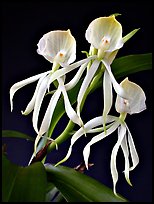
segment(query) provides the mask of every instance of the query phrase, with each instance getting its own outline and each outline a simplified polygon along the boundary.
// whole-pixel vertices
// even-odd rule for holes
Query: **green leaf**
[[[128,76],[130,74],[132,74],[141,71],[146,71],[152,69],[152,54],[150,53],[145,54],[131,55],[130,55],[122,57],[115,59],[111,66],[112,66],[112,71],[116,78]]]
[[[47,185],[50,185],[50,190],[48,186],[48,188],[48,190],[46,196],[46,200],[44,201],[49,202],[65,202],[65,200],[62,195],[60,191],[54,186],[54,184],[49,182],[49,184]]]
[[[68,202],[124,202],[128,201],[124,198],[120,198],[114,195],[112,190],[94,179],[75,170],[71,168],[62,166],[55,167],[49,164],[46,164],[45,166],[47,173],[47,177],[49,181],[53,182],[56,187],[60,190],[64,197]]]
[[[46,172],[44,167],[42,163],[41,162],[37,162],[27,167],[21,167],[16,165],[12,163],[7,159],[5,155],[2,155],[2,190],[3,188],[2,195],[2,201],[5,202],[41,202],[45,201],[46,190],[47,184]]]
[[[34,141],[34,138],[26,134],[22,133],[18,131],[10,130],[2,130],[2,137],[17,138],[26,139],[27,140]]]
[[[135,29],[129,33],[125,36],[123,37],[123,41],[124,43],[128,41],[131,37],[134,37],[132,36],[136,34],[136,33],[140,28],[136,29]]]
[[[55,196],[55,195],[57,192],[58,191],[54,184],[50,182],[48,182],[46,192],[46,196],[45,200],[46,202],[50,202]]]

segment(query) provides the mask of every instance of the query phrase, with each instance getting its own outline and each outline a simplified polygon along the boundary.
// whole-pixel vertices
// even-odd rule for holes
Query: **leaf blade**
[[[46,165],[45,165],[47,173],[48,179],[52,182],[53,182],[55,186],[59,189],[65,198],[68,202],[77,202],[75,201],[82,202],[126,202],[126,199],[121,199],[117,197],[114,195],[112,190],[90,177],[81,173],[80,173],[73,169],[68,167],[62,166],[55,167],[49,164],[48,164]]]
[[[2,200],[5,202],[28,202],[45,201],[45,197],[47,184],[46,173],[45,169],[42,163],[41,162],[37,162],[27,167],[21,167],[16,165],[12,163],[7,159],[5,155],[2,155],[2,187],[3,191],[2,196]]]
[[[128,75],[131,74],[141,71],[146,71],[152,69],[152,53],[146,53],[148,54],[144,54],[130,55],[126,56],[115,59],[111,66],[112,68],[113,73],[117,79],[118,78],[123,77]]]
[[[2,130],[2,137],[3,137],[7,138],[5,137],[10,138],[19,138],[28,140],[33,141],[34,141],[34,138],[28,135],[18,131],[12,130]]]

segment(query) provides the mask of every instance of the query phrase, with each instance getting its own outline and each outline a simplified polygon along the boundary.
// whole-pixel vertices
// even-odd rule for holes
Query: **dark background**
[[[25,1],[21,2],[15,1],[1,1],[2,19],[2,79],[2,129],[17,130],[35,137],[36,135],[32,127],[31,114],[26,117],[21,115],[21,110],[24,110],[32,96],[36,85],[36,83],[27,86],[19,90],[14,97],[14,109],[12,113],[10,112],[9,95],[9,89],[15,83],[29,77],[51,69],[51,64],[36,52],[38,41],[44,34],[52,30],[65,30],[70,29],[77,42],[77,60],[85,58],[85,54],[80,54],[82,50],[89,50],[89,45],[85,38],[85,32],[90,22],[98,17],[105,16],[115,13],[123,14],[116,19],[122,24],[123,30],[123,36],[136,28],[141,28],[139,32],[131,39],[129,40],[119,52],[117,57],[132,54],[136,54],[152,52],[152,3],[149,1],[131,1],[127,2],[123,1],[89,1],[85,2],[57,1],[40,1],[36,2],[30,1]],[[141,113],[127,117],[126,122],[133,136],[140,159],[140,163],[129,175],[134,187],[131,187],[126,183],[123,172],[124,168],[124,160],[122,156],[122,152],[119,152],[117,160],[119,173],[119,180],[117,184],[117,191],[129,200],[136,202],[148,202],[152,201],[152,71],[144,71],[136,74],[129,75],[129,79],[140,85],[143,89],[147,97],[146,103],[148,108]],[[110,173],[110,158],[112,149],[117,139],[117,134],[114,134],[107,139],[96,144],[91,149],[90,162],[96,164],[86,173],[99,181],[112,188],[112,179]],[[33,146],[32,142],[26,142],[20,139],[2,139],[3,143],[7,143],[8,156],[10,160],[17,164],[25,166],[27,165],[33,151]],[[85,122],[96,116],[101,115],[103,107],[102,100],[102,89],[100,88],[95,93],[88,97],[82,114]],[[78,165],[82,160],[82,151],[85,145],[90,138],[81,138],[74,146],[72,156],[64,165],[73,167]],[[53,151],[48,157],[48,162],[55,163],[64,157],[69,146],[69,140],[59,146],[59,151]],[[56,128],[53,138],[55,138],[63,129],[68,120],[66,116]],[[48,104],[45,101],[44,108]],[[120,78],[119,82],[124,78]]]

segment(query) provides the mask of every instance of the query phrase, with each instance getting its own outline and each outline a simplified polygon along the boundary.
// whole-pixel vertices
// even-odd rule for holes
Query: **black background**
[[[131,39],[129,40],[119,52],[117,57],[132,54],[136,54],[152,52],[152,3],[149,1],[85,1],[36,1],[25,1],[21,2],[17,1],[1,1],[2,17],[2,22],[1,26],[2,30],[2,90],[2,129],[17,130],[35,137],[35,133],[32,127],[31,114],[26,117],[21,115],[20,111],[24,109],[31,98],[35,89],[36,83],[26,86],[16,93],[14,97],[14,109],[12,113],[10,112],[9,95],[9,88],[16,82],[51,69],[51,64],[36,52],[38,41],[44,34],[52,30],[65,30],[70,29],[77,42],[77,60],[85,58],[85,54],[80,54],[82,50],[89,50],[89,45],[85,38],[85,32],[90,22],[98,17],[105,16],[115,13],[123,14],[116,19],[122,24],[123,30],[123,36],[135,28],[141,28],[139,32]],[[124,160],[120,151],[117,159],[119,174],[119,179],[116,190],[131,201],[140,202],[150,202],[152,199],[152,71],[144,71],[136,74],[129,75],[129,79],[140,85],[143,89],[147,97],[146,103],[148,108],[141,113],[127,117],[126,122],[133,136],[140,159],[140,163],[129,175],[134,187],[130,187],[126,182],[122,172],[124,169]],[[90,162],[96,164],[86,173],[99,181],[112,188],[112,179],[110,173],[110,157],[113,146],[117,139],[117,135],[113,134],[109,138],[94,145],[91,149]],[[3,139],[3,142],[7,143],[8,156],[10,160],[17,164],[25,166],[27,165],[33,150],[33,143],[16,139]],[[101,115],[103,106],[102,101],[102,89],[100,88],[95,93],[88,97],[82,114],[85,122],[96,116]],[[74,146],[73,152],[70,159],[64,165],[73,167],[79,164],[82,160],[82,151],[85,145],[90,138],[81,138]],[[60,146],[58,151],[53,151],[48,157],[48,162],[54,163],[62,159],[67,152],[69,145],[69,140]],[[68,120],[65,116],[53,134],[55,138],[63,129]],[[119,82],[124,78],[120,78]]]

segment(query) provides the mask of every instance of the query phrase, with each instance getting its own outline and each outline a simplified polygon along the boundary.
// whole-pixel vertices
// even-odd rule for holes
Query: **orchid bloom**
[[[104,101],[104,108],[103,113],[104,121],[111,108],[112,104],[112,84],[117,94],[123,98],[128,99],[128,94],[124,90],[117,82],[113,74],[112,73],[110,65],[111,65],[118,51],[123,45],[126,41],[130,39],[137,31],[138,29],[134,30],[124,37],[122,37],[122,27],[120,23],[115,19],[115,15],[112,15],[108,17],[101,17],[96,19],[91,22],[86,31],[86,32],[85,36],[87,41],[91,44],[90,51],[90,55],[94,55],[93,54],[97,55],[96,59],[92,62],[91,66],[87,72],[87,73],[80,89],[77,100],[77,112],[80,117],[80,109],[81,103],[87,88],[91,82],[91,81],[99,67],[101,66],[103,67],[104,75],[103,81]]]
[[[85,129],[81,128],[72,136],[71,140],[71,144],[69,148],[68,152],[65,158],[56,164],[57,165],[65,161],[70,157],[73,145],[84,133],[85,130],[87,134],[90,133],[100,133],[92,138],[90,142],[86,145],[83,151],[83,154],[86,167],[88,170],[88,161],[90,153],[90,147],[94,144],[110,135],[118,128],[118,138],[117,142],[113,148],[111,156],[111,160],[110,165],[113,182],[113,190],[115,195],[117,195],[116,190],[116,184],[118,180],[118,174],[116,166],[116,162],[117,152],[121,146],[124,156],[125,160],[125,168],[124,172],[127,182],[132,185],[129,178],[129,171],[133,170],[137,166],[139,162],[139,158],[137,153],[133,139],[129,129],[125,121],[126,115],[131,114],[139,113],[147,108],[145,103],[146,97],[141,87],[134,83],[130,81],[126,78],[120,84],[123,88],[128,94],[130,99],[128,100],[121,97],[117,95],[115,106],[118,113],[121,115],[118,117],[107,115],[106,122],[107,126],[106,127],[106,132],[105,134],[103,123],[104,123],[103,116],[96,117],[87,122],[84,126]],[[130,167],[129,158],[129,154],[131,157],[133,165]]]
[[[72,121],[80,126],[83,124],[81,120],[73,109],[71,105],[64,85],[65,77],[67,73],[83,64],[85,66],[93,57],[79,61],[75,63],[70,64],[75,61],[76,57],[76,42],[70,31],[71,30],[64,31],[58,30],[56,31],[52,31],[46,34],[39,40],[37,52],[44,57],[53,64],[52,66],[52,70],[47,71],[43,73],[31,77],[16,83],[11,87],[10,92],[10,96],[11,112],[13,109],[13,97],[16,91],[25,86],[38,80],[38,82],[33,96],[26,108],[21,114],[26,115],[33,111],[33,115],[32,120],[34,129],[38,135],[35,141],[35,151],[38,142],[42,135],[48,130],[52,117],[55,108],[59,98],[62,92],[64,99],[64,103],[66,112],[68,116]],[[55,92],[52,96],[45,114],[41,125],[38,130],[38,119],[41,106],[46,93],[49,89],[49,85],[57,79],[59,85]],[[72,85],[72,82],[70,87],[68,83],[68,89],[73,87],[75,85],[74,81]],[[63,67],[59,70],[60,65]]]

